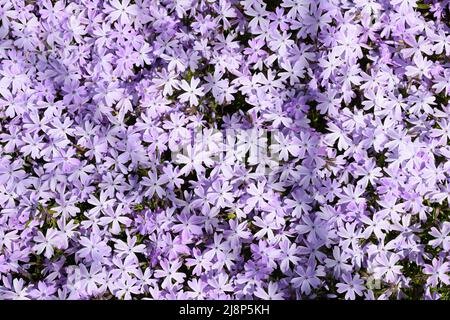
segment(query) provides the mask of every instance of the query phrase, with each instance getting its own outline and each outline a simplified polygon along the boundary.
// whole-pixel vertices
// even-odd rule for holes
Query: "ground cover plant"
[[[0,299],[450,299],[450,143],[450,1],[380,0],[110,0],[49,1],[0,0]]]

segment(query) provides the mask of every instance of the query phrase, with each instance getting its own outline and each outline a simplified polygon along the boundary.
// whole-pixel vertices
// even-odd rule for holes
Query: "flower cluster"
[[[315,298],[370,299],[449,299],[450,245],[450,0],[240,0],[0,0],[0,299],[311,299]]]

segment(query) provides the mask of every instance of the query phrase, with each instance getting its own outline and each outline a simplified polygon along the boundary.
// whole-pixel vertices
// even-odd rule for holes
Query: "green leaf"
[[[422,10],[426,10],[430,9],[430,5],[428,4],[422,3],[418,3],[417,6],[417,8]]]
[[[230,220],[236,218],[236,214],[234,213],[230,213],[227,215],[227,219]]]

